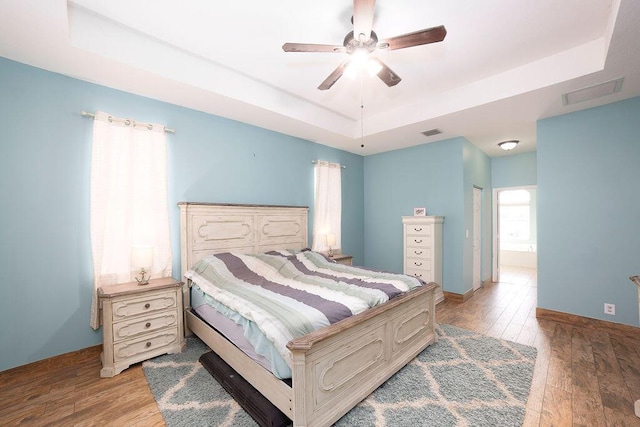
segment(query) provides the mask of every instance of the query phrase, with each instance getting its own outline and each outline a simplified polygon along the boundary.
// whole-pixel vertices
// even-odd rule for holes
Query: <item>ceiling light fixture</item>
[[[509,141],[505,141],[498,143],[498,145],[499,147],[506,151],[509,151],[513,149],[518,145],[519,141],[517,140],[507,140]]]

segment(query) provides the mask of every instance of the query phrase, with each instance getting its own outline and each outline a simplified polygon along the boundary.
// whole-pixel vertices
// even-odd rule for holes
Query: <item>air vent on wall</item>
[[[588,87],[569,92],[562,95],[562,101],[564,106],[578,103],[594,99],[615,93],[620,91],[624,77],[612,80]]]
[[[428,137],[440,134],[443,132],[439,129],[432,129],[430,130],[429,130],[422,132],[422,134]]]

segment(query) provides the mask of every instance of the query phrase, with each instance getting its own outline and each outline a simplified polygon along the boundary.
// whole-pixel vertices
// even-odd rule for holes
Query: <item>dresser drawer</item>
[[[413,258],[407,258],[405,261],[405,270],[412,269],[417,269],[422,270],[431,271],[431,259]]]
[[[178,327],[171,329],[144,336],[137,339],[133,339],[114,344],[114,362],[133,358],[142,360],[149,357],[139,358],[146,353],[151,353],[177,342],[178,338]]]
[[[427,237],[419,236],[406,236],[405,241],[405,246],[408,248],[431,248],[432,246],[431,239]]]
[[[139,335],[156,331],[172,326],[176,325],[178,321],[178,314],[176,310],[172,310],[155,315],[152,315],[142,318],[131,319],[116,323],[113,324],[113,337],[114,341],[119,341]]]
[[[409,247],[409,245],[406,249],[406,254],[404,255],[408,258],[412,258],[431,259],[432,255],[432,249],[429,247]]]
[[[427,237],[431,236],[431,226],[427,225],[423,225],[418,224],[414,225],[406,225],[406,235],[415,236],[420,236]]]
[[[406,268],[404,274],[414,276],[422,280],[427,283],[433,281],[433,276],[431,271],[429,270],[414,268]]]
[[[116,321],[143,314],[177,307],[176,292],[172,291],[168,292],[158,293],[140,297],[120,300],[113,303],[113,320]]]

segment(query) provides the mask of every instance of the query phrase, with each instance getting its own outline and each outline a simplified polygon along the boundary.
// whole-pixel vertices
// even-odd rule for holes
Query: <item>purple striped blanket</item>
[[[383,303],[400,294],[422,285],[421,281],[411,276],[377,271],[335,263],[321,254],[307,250],[298,252],[276,251],[263,254],[222,253],[209,256],[197,262],[185,275],[217,302],[255,324],[273,345],[287,363],[291,366],[291,357],[286,345],[291,339],[302,336]]]

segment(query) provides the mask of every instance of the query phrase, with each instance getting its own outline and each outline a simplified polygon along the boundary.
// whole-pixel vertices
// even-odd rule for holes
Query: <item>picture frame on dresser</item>
[[[418,207],[413,209],[413,215],[416,216],[426,216],[426,208],[422,207]]]

